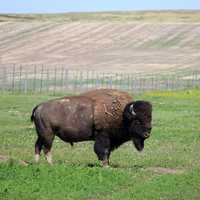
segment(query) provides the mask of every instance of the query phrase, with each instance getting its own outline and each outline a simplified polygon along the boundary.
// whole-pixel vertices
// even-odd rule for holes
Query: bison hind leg
[[[53,142],[55,135],[50,136],[52,137],[44,138],[43,141],[43,149],[47,162],[51,165],[53,164],[52,159],[52,155],[51,150]]]
[[[52,164],[52,157],[51,150],[53,142],[55,136],[52,133],[51,137],[49,134],[48,137],[44,137],[44,134],[43,137],[40,135],[39,134],[35,144],[35,162],[38,163],[39,161],[40,156],[42,148],[45,155],[46,159],[49,164]]]
[[[39,161],[41,151],[43,144],[42,138],[39,136],[38,137],[35,144],[35,162],[38,163]]]

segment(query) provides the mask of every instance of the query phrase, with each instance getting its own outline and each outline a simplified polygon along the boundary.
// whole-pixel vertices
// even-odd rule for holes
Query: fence
[[[185,71],[167,74],[162,73],[160,74],[135,74],[115,73],[101,72],[85,70],[70,70],[64,67],[47,67],[43,65],[35,66],[31,66],[14,65],[10,66],[0,66],[0,91],[17,91],[26,93],[29,92],[46,92],[55,94],[60,92],[77,93],[93,89],[94,88],[112,88],[125,90],[125,91],[137,93],[146,91],[159,90],[181,90],[200,86],[200,71]]]

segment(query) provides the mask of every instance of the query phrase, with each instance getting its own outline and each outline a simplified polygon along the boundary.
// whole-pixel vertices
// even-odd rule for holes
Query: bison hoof
[[[104,160],[102,161],[101,162],[101,166],[106,168],[109,167],[109,161],[108,160]]]

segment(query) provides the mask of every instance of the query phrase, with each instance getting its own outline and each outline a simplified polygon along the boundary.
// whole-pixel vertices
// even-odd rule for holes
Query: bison
[[[47,101],[38,105],[33,109],[31,119],[35,125],[38,137],[35,146],[35,161],[38,162],[41,150],[43,149],[45,155],[48,163],[52,165],[51,149],[54,137],[57,136],[64,141],[69,143],[72,145],[76,142],[94,140],[94,151],[101,162],[103,166],[109,165],[109,157],[111,152],[125,142],[132,140],[137,150],[140,151],[144,148],[144,141],[150,136],[152,116],[152,106],[150,102],[144,101],[133,101],[132,97],[127,93],[122,91],[111,89],[99,89],[84,93],[78,96],[65,97]]]

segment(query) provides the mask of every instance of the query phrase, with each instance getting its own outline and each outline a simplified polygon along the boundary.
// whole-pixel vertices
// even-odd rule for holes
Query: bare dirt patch
[[[8,156],[0,155],[0,162],[4,161],[8,161],[9,159],[9,157]]]
[[[0,155],[0,163],[5,162],[11,161],[11,160],[15,161],[21,165],[26,166],[30,163],[29,162],[22,160],[15,160],[8,156],[2,155]]]
[[[181,174],[185,171],[184,170],[172,168],[157,167],[150,167],[145,170],[150,171],[161,174]]]

